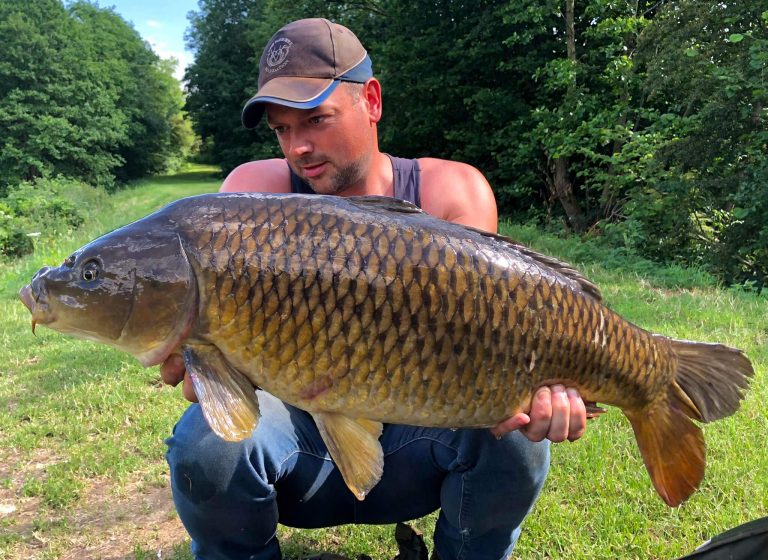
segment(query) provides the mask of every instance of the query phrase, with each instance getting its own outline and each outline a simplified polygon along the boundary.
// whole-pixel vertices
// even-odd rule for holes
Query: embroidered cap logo
[[[293,42],[286,38],[278,38],[270,45],[267,53],[266,66],[265,70],[269,72],[275,72],[280,70],[288,63],[287,59],[290,48]]]

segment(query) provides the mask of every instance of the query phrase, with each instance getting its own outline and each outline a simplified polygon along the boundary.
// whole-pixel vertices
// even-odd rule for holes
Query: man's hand
[[[588,417],[586,407],[584,402],[576,389],[570,388],[566,389],[563,385],[554,385],[550,387],[541,387],[535,394],[532,400],[531,409],[528,413],[520,413],[500,423],[491,429],[492,433],[498,437],[515,430],[519,430],[527,438],[532,441],[537,442],[547,439],[556,443],[567,440],[574,441],[580,438],[584,434]]]
[[[189,402],[197,402],[198,400],[194,391],[192,382],[185,370],[185,365],[181,354],[171,354],[160,367],[160,374],[164,383],[175,386],[183,381],[182,394]]]

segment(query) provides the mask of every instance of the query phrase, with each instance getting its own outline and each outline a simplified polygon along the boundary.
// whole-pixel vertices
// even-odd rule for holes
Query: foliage
[[[90,212],[96,211],[103,203],[104,193],[81,182],[61,176],[53,178],[40,178],[34,181],[25,181],[9,188],[6,197],[0,199],[0,256],[17,257],[31,252],[34,248],[32,238],[44,242],[72,232],[84,224]]]
[[[667,174],[655,182],[646,182],[645,189],[682,198],[681,202],[662,218],[680,222],[687,218],[687,227],[682,227],[680,249],[682,262],[703,261],[728,283],[749,281],[762,287],[768,280],[768,263],[765,252],[765,209],[768,204],[768,191],[764,188],[768,175],[768,117],[766,106],[768,97],[768,2],[703,4],[687,0],[670,5],[662,13],[656,26],[644,37],[647,99],[668,117],[663,122],[671,132],[660,147],[658,157]],[[650,230],[648,239],[659,238]]]
[[[159,59],[131,26],[112,11],[86,2],[77,2],[65,7],[60,0],[30,0],[26,2],[0,2],[0,33],[4,38],[0,46],[0,197],[11,184],[62,174],[98,186],[112,186],[116,179],[125,180],[165,170],[180,154],[184,126],[180,120],[182,99],[178,82],[172,77],[173,63]]]
[[[195,54],[195,60],[187,69],[185,75],[187,95],[186,108],[192,116],[195,131],[209,149],[214,161],[221,166],[225,174],[237,165],[255,157],[262,157],[267,154],[253,147],[266,143],[267,136],[264,130],[253,132],[244,129],[240,120],[241,107],[255,89],[259,53],[247,41],[246,20],[260,20],[264,13],[262,9],[263,2],[256,0],[200,0],[198,11],[191,14],[186,37],[187,45]]]
[[[612,243],[659,262],[702,266],[728,282],[764,284],[768,275],[766,259],[766,165],[768,46],[768,0],[758,2],[565,0],[484,1],[481,6],[459,0],[334,2],[302,1],[288,4],[270,0],[204,0],[193,18],[190,37],[198,55],[191,74],[188,108],[214,162],[223,162],[225,171],[248,159],[275,156],[277,145],[264,126],[246,133],[238,121],[242,105],[256,89],[258,57],[271,34],[286,22],[302,17],[325,16],[354,29],[370,53],[383,87],[385,112],[379,131],[384,150],[406,157],[433,156],[467,161],[484,171],[493,186],[503,216],[561,224],[567,230],[605,235]]]
[[[117,94],[116,107],[125,114],[127,125],[127,140],[117,154],[124,163],[116,170],[118,178],[122,181],[134,179],[145,175],[164,172],[173,164],[181,153],[180,118],[184,100],[178,81],[172,76],[177,62],[171,59],[163,60],[153,53],[135,30],[113,11],[101,9],[87,2],[76,2],[68,8],[74,20],[81,22],[88,40],[86,48],[98,60],[103,61],[101,65],[107,80],[107,87]]]
[[[33,251],[33,244],[31,239],[22,229],[11,209],[5,204],[0,201],[0,255],[4,255],[12,257],[20,257]]]
[[[115,110],[117,99],[115,91],[103,85],[104,75],[97,60],[87,56],[82,47],[85,37],[81,26],[74,25],[62,4],[56,0],[32,0],[28,2],[0,2],[0,33],[4,38],[0,48],[0,171],[0,196],[7,185],[55,173],[70,175],[94,184],[108,184],[112,181],[111,171],[122,162],[114,149],[125,143],[127,122],[123,113]]]

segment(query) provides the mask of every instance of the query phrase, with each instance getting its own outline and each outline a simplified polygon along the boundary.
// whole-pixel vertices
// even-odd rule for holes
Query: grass
[[[70,237],[44,238],[32,257],[0,267],[0,312],[4,318],[0,333],[0,410],[6,411],[0,418],[0,502],[17,510],[0,518],[0,558],[56,558],[73,545],[88,549],[90,539],[97,540],[107,532],[99,520],[100,516],[120,523],[120,513],[94,502],[96,497],[123,504],[128,513],[141,523],[141,507],[125,497],[146,494],[160,487],[167,504],[167,468],[163,460],[163,440],[186,405],[176,391],[161,384],[156,369],[142,369],[132,357],[106,347],[65,337],[44,328],[31,335],[29,316],[16,297],[19,289],[41,265],[60,263],[69,253],[98,235],[143,216],[170,201],[186,196],[217,190],[220,181],[211,175],[216,169],[194,166],[175,176],[161,177],[132,186],[109,197],[108,205],[96,209],[87,226]],[[93,516],[92,528],[75,524],[84,512]],[[100,558],[99,553],[74,556]]]
[[[0,472],[0,559],[78,558],[191,559],[187,538],[170,504],[163,441],[186,405],[177,390],[160,384],[157,368],[143,369],[130,356],[99,345],[68,338],[41,327],[32,337],[28,313],[17,299],[18,290],[42,264],[59,264],[70,252],[97,235],[142,216],[178,197],[217,190],[220,181],[211,176],[212,169],[192,167],[182,174],[151,179],[109,197],[108,205],[95,212],[87,227],[71,236],[40,242],[35,256],[0,266]],[[547,253],[571,260],[602,288],[607,304],[642,327],[676,337],[724,342],[744,349],[755,364],[757,375],[741,410],[733,417],[704,427],[708,448],[708,469],[703,485],[680,509],[668,509],[654,494],[627,423],[617,409],[592,422],[586,436],[577,442],[553,446],[552,470],[544,492],[526,521],[515,559],[674,558],[692,551],[700,542],[731,527],[768,514],[768,458],[763,437],[768,429],[768,325],[768,298],[716,287],[706,274],[674,267],[662,268],[591,242],[557,239],[530,227],[505,225],[504,232]],[[364,552],[379,560],[396,555],[392,526],[346,526],[325,530],[280,529],[284,556],[295,559],[311,551],[330,550],[353,557]],[[412,523],[431,539],[434,514]]]

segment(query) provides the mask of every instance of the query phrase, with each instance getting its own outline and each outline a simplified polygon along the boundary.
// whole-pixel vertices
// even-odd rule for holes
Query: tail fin
[[[694,492],[703,478],[705,466],[705,446],[702,431],[690,418],[708,422],[726,417],[736,411],[749,380],[754,372],[751,364],[741,351],[719,344],[710,344],[670,339],[672,349],[677,358],[677,369],[674,382],[670,387],[667,398],[659,400],[646,410],[634,412],[626,411],[636,436],[645,464],[656,490],[668,505],[676,507]]]
[[[755,373],[749,360],[740,350],[720,344],[699,343],[688,341],[671,339],[672,348],[678,359],[678,367],[676,375],[677,384],[675,388],[689,398],[698,414],[691,416],[704,422],[709,422],[729,416],[737,410],[750,379]]]

